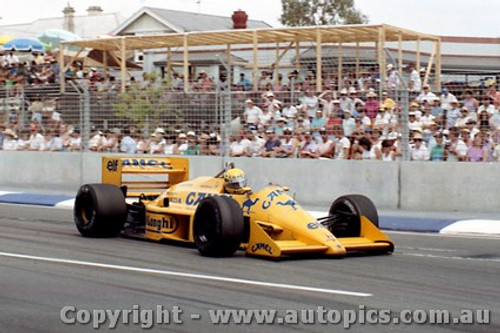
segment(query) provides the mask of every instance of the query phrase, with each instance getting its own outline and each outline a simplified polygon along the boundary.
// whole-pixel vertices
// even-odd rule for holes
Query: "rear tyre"
[[[120,188],[114,185],[108,184],[87,184],[80,187],[76,196],[74,207],[74,218],[75,224],[80,233],[85,237],[103,238],[106,237],[114,237],[120,233],[123,228],[127,215],[127,208],[124,195]]]
[[[233,255],[243,240],[244,232],[244,220],[242,211],[240,206],[233,198],[224,196],[214,196],[203,199],[199,204],[196,210],[193,223],[193,231],[194,241],[200,253],[205,256],[214,257],[228,257]]]
[[[346,195],[338,198],[332,203],[329,211],[329,215],[333,216],[334,223],[329,226],[329,230],[338,238],[343,237],[359,237],[361,232],[361,216],[363,215],[369,219],[374,225],[378,227],[378,215],[377,210],[372,201],[364,195]]]

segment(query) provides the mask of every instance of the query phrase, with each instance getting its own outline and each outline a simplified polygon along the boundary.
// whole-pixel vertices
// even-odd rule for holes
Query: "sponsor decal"
[[[174,204],[182,204],[182,199],[177,197],[167,197],[169,201],[169,203]]]
[[[267,199],[262,201],[262,209],[266,210],[270,207],[274,200],[276,198],[285,192],[277,188],[277,190],[272,191],[267,194]]]
[[[246,214],[250,214],[250,210],[252,206],[253,206],[261,199],[257,198],[256,197],[253,201],[251,198],[249,198],[243,202],[242,207],[243,212],[245,213],[245,208],[246,210]]]
[[[151,159],[147,159],[141,158],[143,159],[130,158],[132,159],[126,159],[122,160],[122,167],[135,167],[146,168],[146,167],[150,168],[171,169],[173,168],[170,164],[163,160]]]
[[[160,218],[158,217],[147,216],[147,222],[146,220],[147,227],[151,229],[152,228],[156,229],[156,231],[163,233],[169,234],[175,232],[179,226],[179,222],[175,216],[164,216]]]
[[[272,255],[272,249],[270,245],[266,243],[259,242],[259,243],[254,244],[251,249],[252,252],[255,252],[259,250],[263,250],[267,252],[268,254]]]
[[[290,199],[284,202],[277,202],[276,205],[286,206],[290,206],[294,209],[292,210],[297,210],[296,206],[296,202],[294,200]]]
[[[108,171],[113,172],[117,172],[118,168],[118,160],[109,160],[107,163],[106,168]]]
[[[308,223],[307,226],[308,229],[313,229],[311,230],[317,229],[322,227],[322,225],[316,222],[310,222],[312,223]]]

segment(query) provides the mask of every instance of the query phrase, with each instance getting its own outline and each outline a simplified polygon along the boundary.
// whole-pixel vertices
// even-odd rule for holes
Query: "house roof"
[[[75,15],[74,18],[75,29],[74,33],[85,39],[92,38],[109,33],[122,23],[125,19],[120,13],[103,13],[98,15]],[[0,26],[0,35],[8,35],[17,38],[37,38],[40,33],[48,29],[52,29],[56,28],[61,29],[63,28],[64,17],[44,18],[38,19],[29,23]]]
[[[201,65],[220,64],[221,60],[227,62],[227,56],[226,52],[214,51],[204,51],[200,52],[199,51],[195,52],[189,52],[189,59],[190,63],[196,63],[197,65]],[[231,54],[230,59],[230,63],[247,63],[248,61],[240,57]],[[181,62],[183,59],[183,53],[172,53],[171,62]],[[159,60],[154,62],[154,65],[158,66],[166,64],[166,59],[164,60]]]
[[[123,34],[131,24],[146,14],[152,17],[164,25],[166,29],[161,32],[172,32],[177,33],[213,30],[231,30],[233,27],[233,22],[231,16],[220,16],[198,13],[166,9],[147,7],[143,7],[124,22],[112,32],[116,35]],[[270,28],[270,25],[262,21],[249,19],[247,23],[247,28],[249,29]]]

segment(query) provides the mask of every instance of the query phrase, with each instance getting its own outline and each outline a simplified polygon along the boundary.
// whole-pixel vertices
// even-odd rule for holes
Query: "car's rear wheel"
[[[233,255],[241,243],[244,235],[244,220],[241,208],[237,202],[232,197],[218,196],[214,196],[203,199],[199,204],[196,210],[193,223],[193,233],[194,241],[200,253],[205,256],[216,257],[227,257]]]
[[[361,216],[363,215],[369,219],[374,225],[378,227],[378,215],[377,210],[372,201],[364,195],[346,195],[338,198],[333,202],[329,210],[329,214],[333,223],[329,225],[329,230],[337,237],[359,237],[361,232]]]
[[[75,199],[74,210],[74,218],[75,224],[80,233],[85,237],[114,237],[122,230],[127,216],[127,209],[124,195],[120,188],[114,185],[108,184],[85,184],[79,189]]]

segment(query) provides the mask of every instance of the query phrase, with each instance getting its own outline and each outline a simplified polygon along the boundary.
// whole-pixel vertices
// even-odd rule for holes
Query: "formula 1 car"
[[[351,251],[358,251],[378,253],[388,253],[394,251],[394,243],[378,229],[378,214],[373,204],[367,197],[360,195],[345,195],[333,201],[328,216],[317,219],[304,209],[289,195],[286,186],[270,185],[256,192],[245,187],[240,195],[225,193],[223,176],[233,165],[227,167],[214,177],[200,177],[189,181],[189,160],[185,158],[151,158],[103,157],[102,170],[102,183],[82,185],[78,191],[74,207],[74,220],[77,228],[84,237],[114,237],[121,233],[126,236],[157,241],[165,240],[194,243],[203,256],[220,257],[232,256],[238,249],[245,250],[248,255],[275,257],[305,254],[343,255]]]

